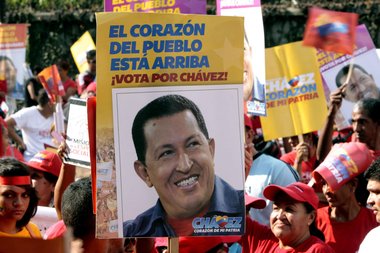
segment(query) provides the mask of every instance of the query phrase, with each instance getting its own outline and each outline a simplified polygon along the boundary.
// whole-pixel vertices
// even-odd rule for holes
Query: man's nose
[[[370,193],[367,199],[367,206],[371,206],[369,207],[373,206],[374,202],[374,196],[373,195],[375,194],[371,193]]]
[[[277,213],[276,218],[278,219],[282,219],[284,217],[284,213],[285,213],[283,209],[281,208],[277,210]]]
[[[193,163],[189,157],[187,153],[181,153],[179,156],[177,168],[177,171],[184,172],[182,173],[186,173],[190,170]]]

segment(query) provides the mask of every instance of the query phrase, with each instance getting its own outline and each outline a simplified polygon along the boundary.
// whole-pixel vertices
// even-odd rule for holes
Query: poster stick
[[[345,84],[348,83],[349,79],[350,80],[352,73],[354,62],[354,58],[351,58],[349,65],[349,68],[347,76],[345,83]]]
[[[179,241],[178,237],[169,237],[169,241],[168,246],[169,253],[179,253]]]

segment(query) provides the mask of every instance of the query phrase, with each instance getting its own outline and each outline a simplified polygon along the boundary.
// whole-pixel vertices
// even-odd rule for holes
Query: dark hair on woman
[[[323,241],[325,241],[325,237],[322,231],[317,228],[316,223],[316,215],[314,219],[313,221],[309,227],[310,234],[317,237]],[[304,205],[308,214],[312,212],[313,211],[315,211],[315,215],[316,214],[316,210],[309,204],[307,202],[303,202]]]
[[[10,157],[0,158],[0,176],[4,177],[17,176],[30,176],[31,173],[28,167],[19,161]],[[30,199],[29,205],[24,215],[20,220],[16,222],[16,227],[21,228],[27,225],[32,217],[34,216],[37,210],[38,200],[37,194],[34,188],[30,185],[20,185],[19,187],[24,188],[29,195]]]

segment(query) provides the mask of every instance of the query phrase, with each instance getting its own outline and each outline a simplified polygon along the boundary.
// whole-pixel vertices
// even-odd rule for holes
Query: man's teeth
[[[192,176],[194,177],[191,177],[185,180],[183,180],[177,183],[177,186],[184,187],[194,184],[196,182],[198,178],[197,176]]]

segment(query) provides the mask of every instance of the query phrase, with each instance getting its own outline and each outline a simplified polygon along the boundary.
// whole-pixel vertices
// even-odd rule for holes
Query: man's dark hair
[[[72,228],[74,237],[82,239],[87,235],[91,235],[95,236],[95,215],[93,214],[92,199],[91,181],[90,177],[86,177],[78,180],[72,183],[67,187],[62,196],[62,217],[65,225]]]
[[[15,159],[10,157],[0,158],[0,176],[4,177],[19,176],[30,176],[31,174],[30,170],[26,165]],[[29,195],[30,199],[28,207],[24,215],[20,220],[16,222],[16,227],[21,228],[27,225],[32,217],[34,216],[37,210],[38,200],[37,194],[35,190],[32,186],[32,184],[28,185],[17,185],[20,187],[24,188]]]
[[[380,158],[379,158],[373,162],[365,172],[364,175],[365,179],[370,180],[372,180],[380,182]]]
[[[145,146],[147,145],[144,133],[144,127],[146,123],[150,120],[172,115],[187,110],[191,111],[195,118],[201,131],[208,140],[209,138],[208,131],[202,114],[197,105],[193,102],[185,97],[178,95],[167,95],[158,98],[152,101],[140,110],[137,114],[133,122],[132,131],[132,136],[138,160],[145,164],[145,155],[147,147]]]
[[[366,98],[359,100],[353,107],[361,110],[373,121],[379,124],[380,124],[380,99],[369,98]]]
[[[44,106],[45,106],[50,100],[47,93],[45,89],[40,89],[38,92],[37,100],[39,105],[43,107]]]
[[[344,67],[337,73],[335,81],[338,88],[344,84],[340,82],[342,77],[347,75],[348,74],[350,65],[348,65]],[[360,70],[364,73],[368,75],[370,74],[364,69],[364,68],[359,65],[355,64],[353,64],[352,69],[353,71],[356,68]]]
[[[94,49],[90,50],[86,53],[86,56],[87,60],[91,59],[95,59],[96,57],[96,50]]]

